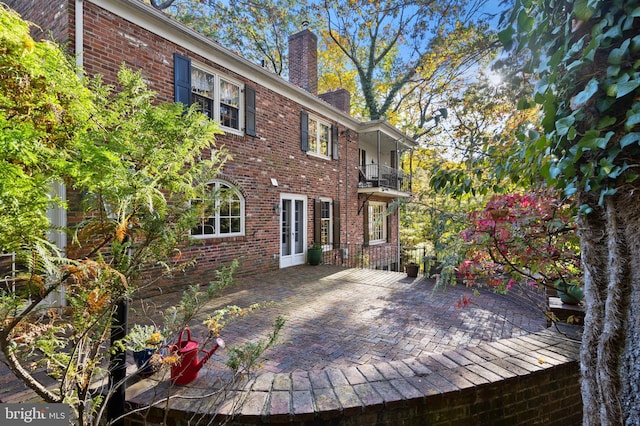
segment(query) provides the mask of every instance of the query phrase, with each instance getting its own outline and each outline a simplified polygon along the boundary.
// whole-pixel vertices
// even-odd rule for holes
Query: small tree
[[[572,285],[581,285],[581,278],[579,240],[574,219],[575,212],[572,205],[550,191],[542,191],[499,195],[493,196],[483,210],[472,212],[470,218],[471,227],[462,234],[468,248],[466,260],[460,266],[459,277],[471,283],[484,285],[501,292],[505,292],[518,282],[524,281],[528,284],[553,288],[565,288]]]
[[[228,155],[213,142],[219,126],[192,107],[186,110],[182,104],[159,104],[143,82],[141,74],[122,68],[117,88],[104,85],[98,80],[81,79],[60,48],[50,42],[35,42],[29,35],[29,25],[3,5],[0,10],[0,123],[3,129],[0,139],[0,252],[14,252],[22,269],[14,285],[0,290],[0,347],[12,372],[46,402],[66,402],[72,407],[77,424],[84,425],[99,421],[102,403],[112,390],[95,394],[91,387],[106,374],[105,360],[113,313],[121,300],[130,298],[163,275],[191,266],[192,262],[179,256],[179,250],[199,214],[197,206],[191,206],[189,200],[196,198],[210,201],[217,195],[207,192],[207,183],[217,174]],[[74,241],[66,249],[66,258],[45,238],[50,226],[46,211],[53,207],[67,207],[60,197],[52,196],[51,182],[62,182],[72,189],[70,200],[84,208],[84,219],[69,231]],[[214,291],[232,282],[229,270],[209,286],[203,299],[197,289],[188,292],[180,306],[182,321],[173,322],[174,328],[185,324]],[[48,294],[64,288],[68,306],[47,306],[44,302]],[[39,365],[54,379],[52,388],[32,374]]]

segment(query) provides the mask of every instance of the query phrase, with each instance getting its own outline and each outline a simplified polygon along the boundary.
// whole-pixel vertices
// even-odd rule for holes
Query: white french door
[[[280,201],[280,210],[281,214],[280,227],[280,268],[303,264],[306,262],[306,244],[307,212],[307,196],[291,194],[281,194]]]

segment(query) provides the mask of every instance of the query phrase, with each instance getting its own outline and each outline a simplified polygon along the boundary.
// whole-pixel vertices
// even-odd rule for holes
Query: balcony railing
[[[408,263],[413,262],[419,264],[421,273],[424,273],[427,258],[426,255],[426,249],[422,247],[411,247],[383,244],[370,245],[366,246],[362,244],[327,244],[323,253],[322,263],[343,266],[347,268],[352,268],[386,270],[400,272],[404,272],[404,266]]]
[[[404,192],[411,192],[411,180],[409,175],[400,170],[392,168],[388,166],[376,164],[371,164],[359,167],[359,188],[376,187],[388,188]]]

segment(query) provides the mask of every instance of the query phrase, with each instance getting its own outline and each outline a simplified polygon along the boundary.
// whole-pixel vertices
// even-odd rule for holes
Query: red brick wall
[[[20,14],[23,19],[37,24],[41,27],[36,26],[32,28],[32,35],[36,40],[45,39],[53,40],[61,44],[68,42],[74,36],[72,31],[74,19],[73,3],[65,0],[4,0],[3,2]]]
[[[289,37],[289,49],[288,53],[289,67],[289,80],[294,84],[313,94],[317,94],[318,79],[317,64],[317,36],[308,30],[305,29]]]
[[[324,93],[319,95],[319,97],[347,114],[350,114],[350,93],[345,89],[340,89],[333,91]]]
[[[230,135],[219,136],[217,142],[226,146],[233,158],[223,169],[226,179],[237,185],[245,196],[246,236],[193,241],[191,247],[184,249],[184,256],[197,258],[197,267],[184,276],[175,278],[172,285],[180,286],[185,283],[206,282],[213,270],[235,258],[240,260],[239,275],[279,268],[279,216],[272,207],[280,202],[280,193],[302,194],[308,196],[308,242],[312,241],[313,199],[325,197],[341,201],[342,228],[348,231],[349,236],[341,235],[341,242],[362,243],[362,213],[358,214],[357,180],[357,161],[358,155],[356,138],[347,143],[341,126],[339,140],[340,160],[330,160],[310,156],[300,150],[300,114],[302,106],[265,87],[258,86],[243,76],[232,73],[192,53],[130,23],[118,18],[90,3],[85,3],[85,69],[90,74],[102,74],[106,82],[115,82],[116,74],[121,62],[134,69],[140,69],[153,90],[157,91],[162,101],[173,101],[173,53],[176,52],[213,67],[230,77],[256,89],[258,138]],[[278,187],[271,186],[271,178],[278,180]]]
[[[583,404],[580,393],[579,341],[573,341],[551,330],[415,358],[308,372],[278,373],[261,372],[245,390],[247,404],[241,402],[204,405],[175,404],[168,412],[163,412],[163,407],[150,410],[145,424],[158,424],[164,419],[182,419],[193,416],[204,422],[215,419],[218,423],[228,419],[233,425],[280,424],[296,425],[323,424],[346,426],[378,425],[383,426],[444,426],[497,425],[510,426],[549,425],[566,426],[581,425]],[[147,405],[150,392],[139,392],[128,402]],[[127,420],[130,425],[142,424],[132,418]]]
[[[151,89],[157,92],[159,101],[173,102],[173,54],[178,53],[208,65],[256,90],[257,116],[257,138],[223,134],[217,138],[217,143],[226,146],[233,158],[223,169],[224,178],[237,186],[245,196],[245,236],[194,241],[183,250],[184,257],[197,259],[197,268],[162,285],[166,289],[180,289],[183,285],[209,281],[214,269],[237,258],[240,262],[239,275],[279,268],[280,217],[272,207],[280,202],[280,193],[302,194],[308,197],[308,243],[313,239],[313,199],[324,197],[341,201],[341,242],[355,244],[363,242],[362,212],[358,211],[360,206],[357,191],[358,176],[357,169],[358,158],[357,135],[351,130],[348,143],[343,127],[339,127],[339,160],[323,159],[308,155],[300,149],[300,113],[303,107],[297,103],[266,87],[259,86],[242,75],[235,74],[107,11],[90,2],[84,2],[84,68],[88,75],[101,74],[105,83],[114,84],[117,80],[117,72],[122,64],[140,71]],[[49,14],[53,9],[65,11],[54,20],[54,31],[62,40],[65,25],[73,25],[74,1],[59,0],[45,3]],[[33,12],[34,7],[26,8],[43,27],[48,14]],[[397,239],[397,214],[393,220],[394,235]],[[69,217],[71,223],[79,217],[71,211]],[[332,120],[313,111],[309,112],[328,121]],[[271,178],[278,180],[278,187],[271,186]],[[26,5],[26,2],[14,0],[15,4]],[[69,38],[72,51],[74,38]]]

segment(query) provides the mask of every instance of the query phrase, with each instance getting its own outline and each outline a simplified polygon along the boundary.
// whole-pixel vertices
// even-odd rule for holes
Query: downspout
[[[349,244],[348,223],[348,217],[349,205],[348,201],[349,197],[349,183],[348,172],[349,168],[348,164],[349,152],[349,147],[350,137],[349,128],[345,132],[345,203],[344,208],[345,214],[344,235],[345,247],[348,251]],[[344,252],[340,255],[344,257]]]
[[[396,164],[391,165],[395,168],[396,182],[396,188],[399,192],[401,189],[399,184],[400,180],[400,176],[401,154],[400,150],[399,139],[396,139],[396,151],[395,160]],[[397,250],[397,257],[398,261],[397,266],[397,272],[401,272],[400,269],[401,258],[400,260],[401,253],[400,224],[400,213],[401,203],[398,203],[397,216],[397,235],[398,239]]]
[[[83,0],[75,0],[75,49],[76,65],[78,69],[77,72],[82,74],[83,60],[83,52],[84,48],[83,41],[83,34],[84,30],[83,25]]]
[[[108,379],[109,388],[113,390],[112,396],[108,399],[106,412],[108,423],[117,426],[124,426],[125,402],[126,382],[125,384],[126,372],[126,351],[121,351],[110,356],[109,363],[109,369],[110,373]],[[84,14],[83,5],[83,0],[75,0],[75,45],[76,71],[80,79],[84,76],[83,64],[84,38],[83,35],[84,31],[83,22]],[[110,343],[113,347],[115,342],[124,338],[127,334],[128,312],[128,304],[126,299],[121,299],[116,302],[116,308],[112,315],[112,323],[110,331]],[[66,187],[63,188],[66,196]]]
[[[63,253],[66,248],[67,242],[66,233],[55,231],[56,228],[66,228],[68,224],[67,213],[66,209],[62,207],[54,207],[47,211],[47,215],[52,226],[53,230],[48,233],[48,237]],[[82,51],[82,25],[83,19],[82,0],[75,0],[75,48],[76,64],[79,74],[82,63],[81,53]],[[60,181],[50,183],[50,190],[53,196],[58,197],[62,202],[66,203],[67,199],[67,194],[65,182]],[[64,288],[62,285],[60,289],[53,292],[49,295],[47,301],[53,305],[66,306],[66,300]]]

